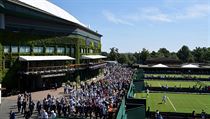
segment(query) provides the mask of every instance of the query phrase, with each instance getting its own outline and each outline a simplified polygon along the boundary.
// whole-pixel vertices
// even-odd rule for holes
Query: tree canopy
[[[144,48],[141,51],[133,53],[120,53],[118,52],[118,48],[112,47],[114,48],[110,48],[110,53],[102,52],[103,55],[108,56],[108,60],[114,60],[120,62],[118,63],[127,64],[131,64],[135,63],[144,64],[147,59],[154,58],[167,58],[172,59],[179,60],[183,63],[195,62],[196,63],[210,63],[210,48],[202,47],[197,47],[191,51],[186,45],[184,45],[177,51],[179,52],[170,52],[168,49],[164,48],[160,48],[157,52],[153,51],[149,52],[150,51]]]

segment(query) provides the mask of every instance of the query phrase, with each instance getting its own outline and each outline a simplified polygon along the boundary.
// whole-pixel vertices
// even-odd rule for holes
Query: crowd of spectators
[[[31,93],[24,92],[26,93],[23,94],[19,94],[17,98],[17,101],[18,113],[24,114],[22,115],[27,119],[29,119],[33,113],[35,106],[35,104],[33,100],[32,99]],[[14,111],[13,113],[11,110],[10,114],[10,118],[14,119],[15,117]]]
[[[60,97],[56,97],[48,94],[42,101],[38,101],[35,106],[35,104],[31,98],[30,92],[23,95],[19,95],[17,103],[18,105],[18,111],[24,114],[24,118],[28,118],[32,115],[35,108],[38,112],[39,118],[44,119],[49,119],[47,118],[53,119],[57,117],[82,117],[87,118],[87,117],[91,118],[112,119],[116,115],[117,109],[121,102],[124,96],[129,88],[130,83],[134,70],[130,68],[126,68],[121,66],[107,66],[104,70],[104,77],[91,82],[85,82],[80,84],[79,88],[75,88],[75,86],[71,85],[65,85],[64,90],[64,95]]]

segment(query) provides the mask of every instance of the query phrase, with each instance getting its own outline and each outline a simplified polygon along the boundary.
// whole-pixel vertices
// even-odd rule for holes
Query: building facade
[[[101,48],[101,39],[102,35],[90,29],[80,22],[74,17],[62,9],[46,0],[41,1],[29,0],[0,0],[0,75],[3,87],[10,89],[16,88],[21,89],[35,89],[43,87],[43,85],[50,85],[54,83],[60,83],[65,80],[74,80],[79,77],[82,79],[87,79],[98,74],[104,65],[102,59],[106,57],[100,56]],[[86,56],[93,56],[88,58],[83,58]],[[54,56],[54,60],[49,56]],[[86,74],[92,74],[91,76]],[[94,66],[95,68],[90,68]]]

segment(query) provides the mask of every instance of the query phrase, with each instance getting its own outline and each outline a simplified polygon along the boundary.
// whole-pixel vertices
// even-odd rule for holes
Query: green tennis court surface
[[[194,81],[178,81],[162,80],[144,80],[145,84],[147,84],[151,87],[159,87],[168,85],[166,86],[171,87],[176,87],[174,86],[178,87],[187,88],[191,87],[192,88],[194,86],[199,87],[200,85],[205,86],[210,86],[210,81],[198,81],[200,82]]]
[[[210,96],[209,94],[205,95],[195,94],[181,94],[165,93],[150,93],[149,96],[146,96],[146,93],[136,93],[135,96],[135,98],[146,98],[147,102],[147,107],[150,106],[150,111],[156,111],[157,109],[161,112],[174,112],[187,113],[191,113],[194,109],[196,113],[200,113],[202,110],[203,108],[206,113],[210,114]],[[162,99],[164,95],[165,94],[166,94],[167,97],[166,104],[162,103]]]
[[[196,75],[188,74],[190,75],[186,74],[144,74],[145,77],[152,77],[150,76],[155,77],[160,77],[164,78],[162,77],[169,78],[167,77],[171,78],[169,77],[178,78],[208,78],[206,79],[210,78],[210,75]]]

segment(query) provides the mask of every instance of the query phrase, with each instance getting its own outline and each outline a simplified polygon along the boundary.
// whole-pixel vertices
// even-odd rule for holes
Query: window
[[[82,53],[86,53],[86,49],[84,48],[82,48]]]
[[[85,53],[87,53],[87,49],[85,47],[84,52]]]
[[[20,46],[20,53],[30,53],[30,47],[28,46]]]
[[[73,58],[75,54],[75,50],[72,46],[71,51],[71,55]]]
[[[90,44],[90,40],[86,40],[86,45],[89,46]]]
[[[34,53],[43,53],[43,47],[34,47],[33,50]]]
[[[16,46],[12,46],[11,48],[11,52],[14,53],[18,53],[18,47]]]
[[[80,53],[84,53],[84,49],[82,48],[80,48]]]
[[[10,46],[4,46],[4,53],[9,53],[10,51]]]
[[[94,42],[94,47],[98,47],[98,42]]]
[[[65,48],[61,47],[58,47],[57,49],[57,53],[65,53]]]
[[[90,48],[89,53],[93,53],[93,50],[91,49]]]
[[[66,53],[69,54],[70,52],[70,48],[66,48]]]
[[[46,53],[54,53],[54,47],[46,47]]]
[[[89,48],[86,50],[88,54],[89,52],[90,54]]]
[[[71,54],[74,54],[74,48],[71,48]]]

